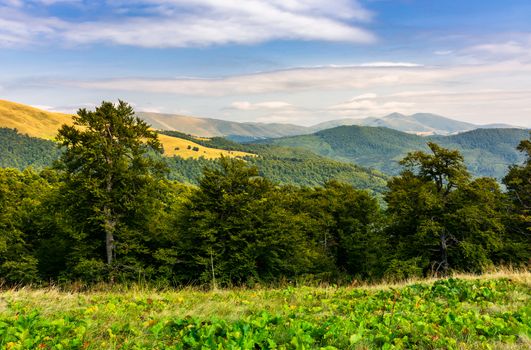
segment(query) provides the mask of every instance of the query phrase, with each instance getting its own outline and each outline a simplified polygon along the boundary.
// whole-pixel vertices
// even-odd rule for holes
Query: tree
[[[104,102],[92,112],[81,108],[75,117],[73,125],[63,125],[59,131],[57,138],[65,150],[58,166],[66,172],[65,190],[69,195],[66,199],[70,207],[70,213],[79,220],[81,233],[88,231],[97,236],[99,241],[103,238],[106,263],[110,267],[115,260],[117,240],[125,237],[116,237],[117,232],[125,233],[128,214],[139,204],[135,201],[153,181],[163,175],[164,169],[161,163],[148,156],[150,150],[162,153],[162,148],[155,131],[151,130],[149,125],[134,115],[133,107],[120,100],[116,105],[110,102]]]
[[[409,153],[400,163],[405,168],[399,176],[391,179],[388,184],[389,190],[385,196],[388,206],[388,212],[391,216],[390,239],[395,241],[397,248],[397,258],[403,260],[410,260],[426,270],[430,265],[433,273],[446,275],[451,267],[475,271],[480,270],[491,262],[491,254],[500,245],[503,232],[501,209],[503,197],[494,179],[482,178],[471,181],[470,176],[458,151],[448,150],[430,142],[428,145],[432,153],[416,152]]]
[[[307,267],[312,265],[312,250],[304,235],[303,216],[294,215],[284,205],[285,197],[271,182],[258,176],[258,168],[249,166],[242,160],[222,157],[217,168],[206,168],[198,188],[192,195],[180,219],[182,236],[179,241],[179,261],[176,265],[178,275],[182,280],[207,282],[225,284],[240,284],[293,276],[307,271]]]
[[[515,249],[519,252],[512,251],[508,258],[519,256],[521,260],[530,259],[531,245],[531,164],[531,138],[522,140],[516,148],[525,155],[526,159],[522,165],[514,165],[510,167],[508,172],[503,181],[507,188],[507,192],[512,203],[509,217],[507,222],[507,226],[512,235],[513,242],[521,248]]]
[[[333,260],[335,265],[343,272],[363,278],[376,278],[380,276],[385,259],[387,249],[386,244],[386,238],[383,231],[383,220],[378,201],[366,191],[356,189],[351,185],[332,180],[326,183],[320,188],[316,188],[309,192],[303,210],[309,213],[311,217],[315,219],[314,225],[319,227],[317,231],[319,236],[314,239],[321,244]]]
[[[26,283],[38,280],[38,261],[34,253],[34,246],[33,237],[30,233],[32,221],[31,216],[48,192],[50,185],[36,173],[29,168],[23,172],[13,169],[0,169],[0,278],[2,282],[15,283]]]

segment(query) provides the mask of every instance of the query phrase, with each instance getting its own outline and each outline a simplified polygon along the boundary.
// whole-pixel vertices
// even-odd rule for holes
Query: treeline
[[[43,283],[146,281],[167,285],[204,284],[221,286],[275,282],[281,280],[309,279],[338,282],[349,281],[353,278],[369,280],[396,279],[425,275],[444,275],[453,270],[478,272],[498,264],[527,265],[530,257],[531,140],[523,140],[518,148],[528,156],[525,164],[512,166],[505,178],[506,191],[502,193],[496,181],[489,178],[471,179],[460,154],[429,143],[430,152],[412,152],[402,161],[403,173],[389,181],[385,195],[386,209],[371,193],[334,180],[318,187],[282,186],[260,175],[259,169],[248,161],[223,158],[213,167],[206,167],[197,187],[166,179],[167,166],[149,153],[161,150],[156,136],[143,121],[136,118],[130,106],[121,102],[117,105],[104,103],[94,111],[80,110],[73,126],[64,126],[57,137],[65,151],[55,168],[41,171],[0,169],[0,275],[5,283]]]

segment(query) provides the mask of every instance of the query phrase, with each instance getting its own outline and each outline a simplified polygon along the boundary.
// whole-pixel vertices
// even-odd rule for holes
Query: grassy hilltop
[[[0,100],[0,127],[4,128],[17,129],[19,133],[43,139],[52,140],[57,134],[58,129],[64,124],[72,125],[72,115],[61,113],[50,112],[22,104],[4,100]],[[165,156],[179,156],[185,158],[196,158],[203,157],[207,159],[216,159],[222,156],[233,157],[237,156],[241,157],[250,155],[249,153],[237,151],[228,151],[220,149],[203,146],[194,141],[166,135],[159,135],[159,138],[163,145]]]
[[[67,292],[56,289],[31,289],[7,290],[0,293],[0,347],[4,349],[356,349],[528,349],[531,344],[531,273],[499,273],[484,276],[457,276],[449,279],[420,281],[391,285],[376,285],[361,287],[287,287],[280,289],[250,289],[218,290],[207,292],[193,289],[157,291],[137,287],[119,291],[106,290],[83,292]]]

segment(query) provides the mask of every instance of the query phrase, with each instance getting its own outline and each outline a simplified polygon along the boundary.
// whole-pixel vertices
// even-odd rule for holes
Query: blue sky
[[[73,111],[80,107],[91,107],[105,100],[125,99],[139,110],[176,113],[241,121],[282,122],[310,125],[330,119],[381,116],[395,111],[405,113],[430,112],[475,123],[502,122],[531,127],[531,1],[465,0],[213,0],[0,0],[0,98],[29,104],[52,110]]]

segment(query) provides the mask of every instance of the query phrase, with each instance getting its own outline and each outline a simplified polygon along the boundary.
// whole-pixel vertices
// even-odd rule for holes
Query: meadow
[[[531,345],[531,274],[527,272],[499,272],[480,276],[457,275],[447,279],[410,281],[406,283],[351,286],[303,286],[287,285],[281,288],[221,289],[208,291],[192,288],[177,290],[157,290],[139,286],[101,286],[82,291],[71,289],[27,287],[3,290],[0,294],[0,349],[266,349],[528,349]]]
[[[73,122],[72,115],[63,113],[51,112],[43,110],[26,105],[0,99],[0,126],[4,128],[16,129],[19,133],[42,139],[54,140],[60,127],[65,124],[71,126]],[[206,159],[216,159],[222,156],[229,157],[237,157],[254,156],[253,154],[237,151],[230,151],[204,146],[193,141],[161,134],[159,138],[164,148],[164,155],[170,157],[175,156],[179,156],[186,159],[191,158],[196,159],[202,157]]]

